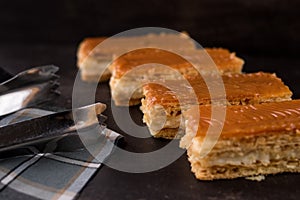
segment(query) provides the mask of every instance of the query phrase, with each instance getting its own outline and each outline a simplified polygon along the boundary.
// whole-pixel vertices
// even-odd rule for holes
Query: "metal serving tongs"
[[[34,106],[40,103],[48,101],[54,98],[58,93],[57,88],[59,87],[58,76],[55,74],[59,68],[50,64],[49,66],[45,66],[33,68],[20,73],[17,75],[12,77],[12,76],[3,70],[1,70],[1,81],[5,78],[8,79],[0,83],[0,118],[6,115],[28,107]]]
[[[8,73],[4,71],[1,74],[3,73],[8,79],[0,83],[0,94],[25,86],[29,84],[33,84],[45,82],[52,80],[56,80],[60,77],[55,73],[59,70],[59,68],[53,65],[46,65],[48,66],[43,66],[32,68],[28,70],[21,72],[18,74],[14,76],[10,77]]]
[[[15,149],[43,142],[52,141],[57,138],[65,137],[77,130],[86,129],[96,127],[102,124],[106,119],[106,117],[100,114],[105,110],[106,106],[107,105],[100,103],[90,105],[86,106],[72,110],[63,111],[39,117],[0,127],[0,153],[6,151]],[[75,121],[73,117],[74,116],[78,117]]]

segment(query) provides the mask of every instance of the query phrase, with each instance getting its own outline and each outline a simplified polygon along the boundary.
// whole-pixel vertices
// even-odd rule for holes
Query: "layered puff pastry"
[[[171,49],[180,49],[191,50],[196,48],[196,45],[186,33],[175,34],[171,33],[161,33],[159,34],[150,34],[138,36],[119,37],[115,37],[109,38],[103,37],[85,38],[80,44],[77,53],[77,66],[80,67],[82,80],[90,82],[99,82],[107,81],[111,77],[111,73],[108,66],[113,60],[116,55],[125,53],[134,49],[150,47],[156,48]],[[100,78],[100,74],[103,70],[102,76]],[[105,39],[105,43],[106,44],[102,43]]]
[[[95,52],[96,47],[107,38],[103,37],[97,37],[95,38],[87,38],[82,41],[79,46],[77,53],[77,65],[80,70],[81,74],[81,78],[83,81],[92,82],[102,82],[107,81],[111,77],[111,73],[107,67],[107,65],[109,65],[112,60],[113,53],[111,52],[107,52],[103,54],[99,54]],[[104,70],[101,77],[100,76],[100,70]]]
[[[187,149],[188,157],[191,164],[191,169],[197,179],[204,180],[225,179],[229,179],[241,177],[249,177],[254,180],[258,176],[287,172],[300,172],[300,100],[291,100],[293,101],[275,102],[251,105],[233,106],[227,106],[225,120],[223,124],[219,121],[211,118],[211,114],[212,106],[200,106],[192,107],[184,113],[186,128],[186,134],[181,140],[181,147]],[[212,131],[208,132],[208,128],[216,127],[221,126],[219,133]]]
[[[215,103],[230,105],[245,105],[269,102],[277,102],[291,100],[292,93],[286,85],[274,74],[259,72],[258,73],[240,74],[232,74],[222,75],[221,78],[222,82],[213,76],[209,80],[209,84],[200,76],[187,77],[186,81],[166,81],[159,84],[157,83],[152,83],[146,84],[143,88],[144,99],[142,99],[142,104],[141,109],[144,115],[143,120],[147,125],[151,134],[155,137],[160,137],[168,139],[181,137],[184,132],[185,128],[183,123],[181,123],[182,117],[182,112],[193,105],[204,105],[211,104],[212,100]],[[217,93],[223,84],[225,92]],[[211,89],[209,92],[208,85]]]
[[[244,62],[241,58],[239,58],[233,53],[226,49],[218,48],[207,48],[203,49],[178,51],[175,53],[168,51],[150,48],[144,48],[125,54],[114,61],[110,66],[112,74],[110,83],[112,98],[117,106],[131,106],[140,104],[140,100],[143,96],[142,85],[149,82],[154,82],[158,80],[176,80],[185,79],[186,76],[198,76],[200,72],[201,75],[235,73],[241,73]]]

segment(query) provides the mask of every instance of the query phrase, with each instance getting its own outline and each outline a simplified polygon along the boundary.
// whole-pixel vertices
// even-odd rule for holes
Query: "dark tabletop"
[[[268,176],[265,181],[259,182],[248,181],[243,179],[229,180],[224,180],[209,182],[198,181],[190,171],[190,167],[185,154],[170,165],[160,170],[148,173],[138,174],[124,173],[104,166],[89,183],[82,192],[79,199],[190,199],[252,199],[256,198],[263,199],[299,199],[300,195],[300,191],[298,187],[300,183],[300,175],[296,174],[284,174],[273,176]],[[34,45],[0,45],[0,62],[2,67],[11,73],[15,73],[32,66],[48,64],[55,64],[61,67],[59,74],[61,75],[61,96],[56,102],[59,106],[71,107],[71,97],[74,80],[78,71],[75,64],[76,60],[75,56],[77,44],[71,45],[61,45],[38,44]],[[290,88],[294,93],[295,98],[300,98],[300,92],[298,88],[300,83],[300,60],[295,58],[281,57],[274,57],[243,55],[239,55],[246,60],[245,72],[254,72],[259,71],[276,72]],[[108,83],[99,84],[96,97],[96,101],[107,103],[108,107],[104,114],[108,116],[108,127],[125,135],[126,139],[125,149],[136,152],[148,151],[152,149],[158,149],[168,143],[168,141],[150,138],[146,139],[138,139],[127,135],[120,130],[114,122],[110,108],[110,96]],[[142,116],[137,105],[130,110],[131,115],[138,124],[142,124],[141,120]],[[88,94],[91,85],[83,82],[82,95]]]

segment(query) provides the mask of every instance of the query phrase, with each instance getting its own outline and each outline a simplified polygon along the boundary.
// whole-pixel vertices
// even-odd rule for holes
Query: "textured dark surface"
[[[292,90],[295,98],[300,98],[299,86],[300,82],[300,60],[297,53],[300,45],[300,32],[299,13],[300,1],[260,0],[251,1],[231,0],[219,1],[215,0],[159,1],[150,0],[146,2],[142,0],[123,1],[63,0],[42,1],[26,0],[0,1],[0,66],[13,73],[38,65],[53,64],[60,66],[62,96],[55,101],[59,105],[70,109],[73,84],[77,72],[76,63],[76,51],[77,45],[81,39],[87,36],[110,35],[132,28],[147,26],[160,26],[177,30],[187,30],[202,46],[223,46],[235,51],[246,60],[245,72],[261,71],[276,72]],[[241,179],[225,181],[203,182],[196,180],[191,172],[187,159],[184,154],[178,160],[167,167],[154,172],[142,174],[132,174],[120,172],[104,166],[90,182],[83,191],[78,199],[249,199],[300,199],[300,174],[287,174],[270,176],[264,181],[259,183]],[[159,148],[168,142],[163,140],[147,139],[143,140],[127,136],[125,149],[133,151],[146,151]],[[109,117],[107,123],[109,128],[123,133],[114,122],[110,108],[110,96],[108,84],[100,84],[95,100],[109,104],[105,114]],[[141,123],[142,115],[137,106],[130,110],[134,121]],[[81,92],[83,96],[89,94],[90,84],[83,84]]]

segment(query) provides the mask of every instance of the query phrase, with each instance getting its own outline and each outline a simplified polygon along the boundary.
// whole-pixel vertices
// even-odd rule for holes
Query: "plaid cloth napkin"
[[[28,147],[27,151],[32,152],[29,154],[15,157],[0,159],[0,199],[59,199],[64,200],[75,199],[83,188],[101,166],[101,163],[93,158],[87,150],[83,149],[72,152],[40,153],[35,147]],[[50,114],[53,112],[37,109],[25,109],[9,116],[0,121],[0,126],[6,125],[11,123]],[[106,137],[107,139],[99,145],[102,145],[99,154],[103,154],[101,158],[106,158],[113,150],[115,142],[121,137],[118,133],[113,132],[108,129],[104,129]]]

